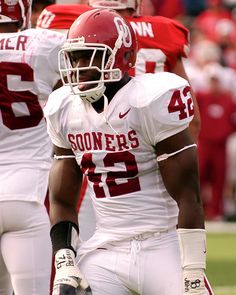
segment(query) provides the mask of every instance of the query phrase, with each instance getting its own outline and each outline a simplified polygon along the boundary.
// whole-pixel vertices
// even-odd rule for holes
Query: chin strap
[[[117,39],[115,43],[115,45],[111,53],[105,66],[105,69],[110,69],[114,64],[115,58],[117,51],[121,48],[122,44],[122,41],[124,33],[123,31],[119,31],[119,34]]]
[[[73,90],[74,94],[75,94],[79,95],[82,100],[89,103],[93,103],[97,101],[103,96],[106,89],[106,88],[103,82],[102,82],[98,84],[98,88],[97,86],[96,89],[87,90],[78,92],[78,86],[74,86],[77,88],[75,90],[73,86],[74,92]]]

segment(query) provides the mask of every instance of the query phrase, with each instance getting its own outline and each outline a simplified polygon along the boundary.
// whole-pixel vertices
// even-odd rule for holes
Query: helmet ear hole
[[[128,52],[125,52],[124,57],[124,61],[127,65],[128,63],[129,68],[133,66],[135,64],[136,58],[136,51],[132,50]]]
[[[128,61],[131,57],[131,52],[125,52],[124,57],[125,61]]]

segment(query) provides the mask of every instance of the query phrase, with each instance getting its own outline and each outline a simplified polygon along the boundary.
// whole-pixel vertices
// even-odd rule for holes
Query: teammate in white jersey
[[[0,261],[0,295],[12,295],[13,289],[15,295],[49,295],[49,288],[52,254],[50,236],[50,222],[44,204],[48,183],[48,176],[51,163],[52,144],[47,132],[42,108],[47,98],[60,78],[57,55],[65,39],[64,35],[46,30],[26,29],[30,15],[30,4],[29,0],[9,1],[0,0],[0,8],[0,130]],[[19,31],[22,27],[26,30]]]
[[[55,258],[56,272],[53,295],[75,294],[77,288],[91,288],[93,295],[135,294],[150,295],[180,295],[187,294],[204,295],[208,294],[204,284],[204,272],[206,265],[206,235],[204,227],[203,209],[200,199],[196,147],[187,127],[192,118],[192,102],[189,83],[179,76],[169,73],[145,74],[132,79],[127,73],[135,63],[137,45],[134,33],[130,25],[115,11],[95,9],[83,13],[72,25],[60,55],[64,58],[63,66],[60,70],[65,85],[51,94],[44,110],[49,134],[54,145],[55,159],[50,173],[49,184],[51,196],[51,207],[50,216],[52,225],[51,236]],[[87,241],[80,244],[77,252],[77,240],[79,233],[76,208],[83,174],[88,177],[88,184],[97,220],[97,228],[93,236]]]

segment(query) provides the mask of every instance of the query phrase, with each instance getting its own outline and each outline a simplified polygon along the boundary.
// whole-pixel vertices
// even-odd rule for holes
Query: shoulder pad
[[[133,83],[135,83],[135,87],[131,87],[130,92],[130,103],[133,107],[137,107],[139,108],[147,106],[171,90],[180,88],[189,85],[188,81],[181,77],[175,74],[167,72],[162,72],[154,74],[146,74],[133,78]]]
[[[59,110],[64,108],[64,106],[68,104],[72,99],[71,88],[68,86],[61,86],[63,87],[59,88],[51,93],[49,96],[45,106],[44,107],[44,113],[45,117],[48,117],[54,114],[59,111]]]

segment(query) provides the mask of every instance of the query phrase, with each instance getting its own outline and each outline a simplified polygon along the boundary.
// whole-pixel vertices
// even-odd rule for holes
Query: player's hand
[[[56,253],[55,258],[55,266],[56,272],[53,287],[53,291],[52,295],[76,295],[78,289],[84,289],[86,294],[92,294],[89,286],[87,282],[81,273],[75,261],[75,255],[73,251],[69,249],[61,249]]]
[[[208,293],[205,287],[204,278],[204,273],[203,269],[197,270],[193,269],[189,269],[187,270],[183,270],[183,275],[184,291],[184,295],[208,295]]]

